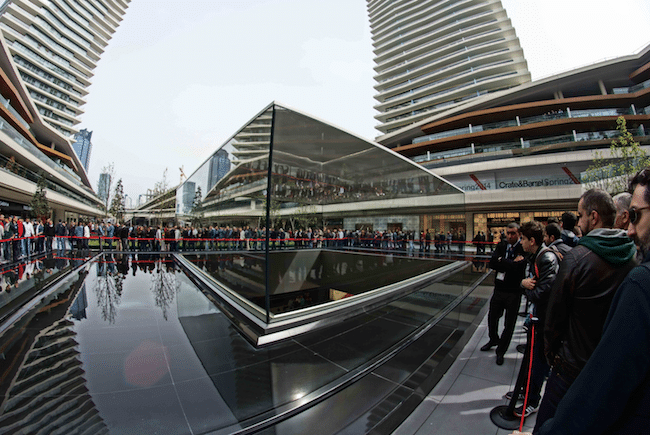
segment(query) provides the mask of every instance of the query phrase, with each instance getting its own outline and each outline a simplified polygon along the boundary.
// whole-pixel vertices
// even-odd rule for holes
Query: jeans
[[[559,403],[566,393],[569,388],[576,379],[560,371],[554,367],[548,379],[545,392],[537,416],[534,432],[536,433],[544,422],[554,417]]]

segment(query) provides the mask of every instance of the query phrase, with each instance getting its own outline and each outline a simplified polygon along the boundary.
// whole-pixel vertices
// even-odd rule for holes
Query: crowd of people
[[[51,219],[47,219],[43,220],[39,219],[31,220],[28,216],[24,219],[21,217],[0,215],[0,262],[7,263],[18,261],[31,256],[36,253],[40,253],[52,250],[52,243],[54,236],[54,227]]]
[[[131,251],[175,251],[264,250],[266,243],[266,228],[246,226],[180,226],[171,224],[164,226],[142,226],[116,223],[73,220],[67,223],[60,221],[55,226],[50,219],[31,222],[29,218],[0,216],[0,261],[5,262],[19,261],[36,253],[82,249],[88,249],[92,240],[92,247],[104,250]],[[377,230],[332,228],[296,229],[270,228],[269,233],[269,249],[342,248],[364,248],[403,253],[409,256],[426,256],[456,253],[464,254],[466,245],[465,233],[461,228],[444,232],[427,229],[419,232],[411,230]],[[484,233],[479,233],[471,243],[476,247],[476,254],[485,254],[488,246],[491,250],[494,244],[492,233],[486,241]]]
[[[523,389],[509,392],[505,397],[517,403],[513,413],[516,418],[538,413],[532,434],[650,434],[650,254],[650,167],[635,176],[630,183],[629,192],[612,197],[604,190],[590,189],[582,195],[577,206],[578,214],[565,213],[560,223],[551,221],[545,225],[537,221],[509,224],[504,239],[497,245],[488,266],[495,271],[495,284],[488,311],[488,341],[479,350],[487,352],[495,348],[496,364],[502,365],[513,334],[522,296],[526,298],[529,315],[525,323],[530,335],[517,382]],[[499,326],[501,317],[505,317],[501,332]]]

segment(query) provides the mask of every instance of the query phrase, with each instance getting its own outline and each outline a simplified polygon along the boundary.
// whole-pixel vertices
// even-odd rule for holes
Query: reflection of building
[[[231,167],[231,162],[228,156],[228,152],[226,150],[220,149],[217,153],[212,156],[210,160],[210,170],[209,177],[208,190],[211,188],[221,179],[228,173]]]
[[[381,113],[374,117],[382,123],[377,129],[388,136],[395,131],[483,95],[515,86],[530,81],[530,75],[517,37],[500,0],[456,0],[452,1],[426,0],[412,3],[393,0],[367,0],[374,50],[377,109]]]
[[[87,315],[86,310],[88,306],[86,291],[86,286],[85,282],[84,282],[77,296],[70,307],[70,313],[73,318],[77,320],[86,319]],[[99,271],[99,265],[98,268]]]
[[[192,209],[192,206],[194,201],[196,189],[196,182],[185,182],[182,186],[182,199],[180,203],[181,204],[177,203],[177,207],[181,207],[188,212]]]
[[[110,173],[101,173],[99,177],[98,188],[98,196],[105,205],[110,195],[110,189],[112,178]]]
[[[414,163],[389,150],[292,109],[273,103],[262,111],[242,128],[214,154],[233,155],[232,166],[226,176],[218,181],[204,196],[203,213],[209,224],[258,226],[266,217],[267,196],[269,184],[272,192],[270,204],[272,218],[277,226],[289,227],[289,219],[297,214],[311,215],[319,221],[341,221],[346,228],[353,227],[360,220],[368,223],[376,229],[386,229],[388,225],[399,222],[404,230],[420,230],[418,214],[422,209],[439,207],[449,211],[464,212],[462,192]],[[177,204],[184,214],[189,212],[196,188],[207,184],[212,157],[195,171],[177,190]],[[272,178],[269,183],[269,165]]]
[[[78,281],[45,297],[37,308],[32,310],[6,331],[3,337],[3,352],[14,357],[0,360],[0,374],[3,382],[0,386],[2,401],[0,409],[0,427],[18,433],[54,433],[58,432],[100,434],[108,433],[108,429],[89,392],[82,363],[78,349],[77,335],[73,327],[73,322],[66,318],[67,311],[73,301],[82,281]]]
[[[85,170],[88,171],[91,151],[92,149],[92,145],[91,140],[92,132],[85,129],[83,129],[74,135],[75,141],[73,144],[73,148],[77,154]]]
[[[23,206],[29,204],[40,172],[47,178],[47,197],[55,219],[62,219],[66,216],[96,216],[102,213],[98,209],[100,202],[93,191],[83,163],[72,148],[72,135],[77,132],[78,116],[82,114],[88,87],[96,64],[121,20],[129,1],[105,0],[101,2],[54,0],[46,2],[27,0],[3,2],[0,14],[0,91],[3,103],[0,107],[2,137],[0,141],[0,167],[7,169],[0,172],[0,200],[11,205],[1,210],[5,213],[20,214]]]

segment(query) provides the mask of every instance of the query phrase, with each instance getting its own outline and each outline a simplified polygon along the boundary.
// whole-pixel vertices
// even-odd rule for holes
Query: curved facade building
[[[646,151],[650,153],[650,45],[640,52],[569,71],[486,96],[432,117],[424,124],[404,129],[398,137],[381,141],[383,145],[421,164],[466,192],[466,215],[456,224],[465,227],[469,239],[478,231],[498,232],[510,221],[523,222],[534,219],[545,222],[551,217],[559,217],[565,211],[575,211],[579,197],[589,186],[585,173],[599,153],[604,159],[611,159],[610,146],[613,139],[618,137],[617,117],[624,116],[628,130]],[[433,229],[440,217],[431,213],[429,220]]]
[[[90,81],[97,62],[122,19],[130,0],[7,0],[0,7],[0,86],[2,106],[0,125],[0,213],[6,214],[25,215],[30,213],[29,204],[41,174],[45,175],[47,197],[56,219],[75,219],[79,217],[93,217],[104,213],[99,210],[102,203],[94,192],[83,164],[72,146]]]
[[[529,82],[530,76],[519,41],[500,0],[367,0],[374,50],[377,110],[381,113],[374,117],[382,123],[376,127],[383,135],[376,139],[382,141],[396,135],[404,128],[480,96]]]
[[[77,132],[78,116],[83,113],[82,107],[93,72],[112,35],[121,21],[130,0],[52,0],[48,1],[28,0],[8,1],[0,18],[0,28],[18,74],[30,97],[44,121],[67,137]]]

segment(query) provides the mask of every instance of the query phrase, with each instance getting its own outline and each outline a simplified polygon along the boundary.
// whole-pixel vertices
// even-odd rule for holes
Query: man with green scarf
[[[636,246],[624,230],[612,229],[616,214],[616,208],[610,195],[601,189],[591,189],[582,195],[578,204],[578,223],[583,235],[578,244],[565,256],[549,296],[544,333],[544,352],[552,368],[536,421],[536,429],[548,419],[554,416],[558,404],[580,372],[598,344],[611,303],[617,289],[625,277],[635,265]]]

